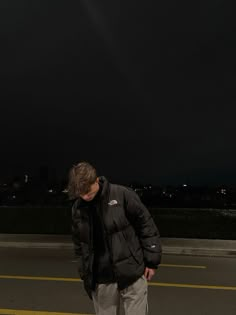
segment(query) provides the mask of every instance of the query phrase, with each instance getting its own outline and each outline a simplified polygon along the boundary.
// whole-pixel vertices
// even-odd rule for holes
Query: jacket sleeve
[[[145,266],[149,268],[157,268],[161,261],[161,257],[162,251],[159,231],[150,213],[141,201],[137,194],[133,191],[128,189],[125,192],[125,203],[126,213],[127,217],[134,228],[137,235],[139,239],[141,246],[143,250]]]
[[[79,229],[80,215],[79,210],[75,208],[77,204],[76,201],[72,208],[72,239],[74,246],[75,259],[77,260],[78,264],[78,271],[79,275],[82,280],[84,279],[84,272],[83,268],[82,255],[81,246]]]

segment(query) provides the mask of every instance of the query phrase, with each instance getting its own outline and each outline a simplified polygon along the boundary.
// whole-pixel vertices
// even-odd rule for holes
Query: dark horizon
[[[183,180],[178,180],[174,181],[172,177],[169,181],[168,178],[159,178],[159,180],[154,180],[152,181],[137,177],[133,178],[128,178],[120,174],[118,175],[113,173],[109,177],[105,174],[98,172],[98,176],[105,176],[110,182],[119,184],[128,185],[138,185],[145,186],[150,185],[154,187],[165,187],[169,186],[178,187],[188,186],[195,187],[206,187],[210,188],[217,187],[221,187],[236,188],[236,184],[232,181],[219,181],[215,180],[206,182],[199,180],[191,180],[191,178],[185,178],[182,176]],[[40,171],[40,167],[32,172],[19,172],[15,174],[3,176],[0,177],[0,185],[3,185],[5,183],[10,184],[18,181],[23,182],[26,174],[28,177],[28,182],[47,182],[64,183],[66,184],[68,180],[68,172],[57,172],[55,168],[46,170],[47,174],[45,176],[45,170],[43,170],[44,174]]]

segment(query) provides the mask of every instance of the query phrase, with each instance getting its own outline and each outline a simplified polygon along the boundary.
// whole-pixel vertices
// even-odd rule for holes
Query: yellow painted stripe
[[[158,266],[162,267],[166,267],[181,268],[188,268],[192,269],[190,268],[197,269],[204,269],[208,268],[205,266],[189,265],[169,264],[161,264]]]
[[[236,291],[236,287],[234,286],[221,286],[207,285],[203,285],[187,284],[169,283],[163,283],[149,282],[149,286],[153,286],[168,287],[186,288],[204,289],[222,290],[229,290]]]
[[[0,275],[0,279],[8,279],[25,280],[29,280],[46,281],[57,281],[74,282],[81,282],[82,280],[78,278],[66,278],[48,277],[30,276],[24,276],[6,275]]]
[[[152,282],[148,282],[148,285],[151,286],[169,287],[188,288],[206,289],[231,290],[236,291],[236,286],[224,286],[204,285],[186,284],[170,283]],[[14,276],[0,275],[0,279],[4,279],[23,280],[27,280],[48,281],[56,281],[77,282],[81,282],[82,280],[78,278],[64,278],[48,277],[18,276]]]
[[[0,309],[0,314],[13,315],[75,315],[73,314],[80,315],[91,315],[93,314],[76,313],[70,313],[52,312],[41,311],[29,310],[24,310],[6,309]]]

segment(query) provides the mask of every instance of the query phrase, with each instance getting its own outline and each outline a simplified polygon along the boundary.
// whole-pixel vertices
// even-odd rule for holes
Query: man
[[[134,191],[126,187],[109,183],[105,177],[98,177],[95,168],[87,162],[81,162],[70,169],[68,189],[70,198],[75,200],[72,210],[72,237],[79,264],[78,269],[80,276],[83,281],[85,290],[93,301],[96,314],[103,315],[120,315],[119,306],[121,301],[126,315],[147,315],[147,280],[151,280],[161,260],[161,247],[158,230],[149,212]]]

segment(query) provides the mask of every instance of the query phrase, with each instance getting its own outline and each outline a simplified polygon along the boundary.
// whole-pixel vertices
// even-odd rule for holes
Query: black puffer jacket
[[[100,197],[100,213],[103,223],[104,231],[104,235],[107,241],[114,273],[119,288],[123,289],[136,281],[139,277],[143,275],[145,267],[156,268],[160,262],[161,258],[161,245],[158,230],[148,210],[142,203],[136,193],[132,190],[123,186],[111,184],[103,177],[99,178],[103,188]],[[84,282],[84,286],[91,299],[91,291],[95,289],[95,284],[93,280],[93,263],[94,259],[93,238],[93,225],[91,211],[88,203],[80,204],[79,198],[74,204],[72,210],[72,237],[75,247],[75,253],[79,263],[78,270],[81,278]]]

